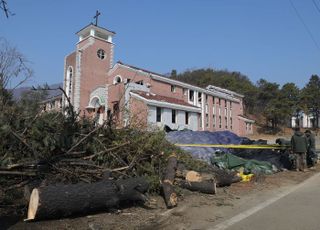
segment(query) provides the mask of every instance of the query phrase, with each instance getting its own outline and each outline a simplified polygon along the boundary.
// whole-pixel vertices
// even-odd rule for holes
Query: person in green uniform
[[[317,161],[317,155],[315,149],[315,137],[313,133],[310,130],[306,130],[305,133],[308,143],[307,153],[306,157],[307,161],[307,165],[312,168],[315,164]]]
[[[295,131],[291,139],[291,146],[292,150],[295,155],[296,161],[296,171],[305,171],[306,163],[306,154],[308,146],[308,141],[306,137],[300,130],[300,128],[295,128]]]

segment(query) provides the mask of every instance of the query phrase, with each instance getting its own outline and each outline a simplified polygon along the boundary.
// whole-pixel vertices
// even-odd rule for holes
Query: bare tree
[[[0,37],[0,88],[4,89],[8,87],[10,83],[11,88],[17,88],[33,75],[33,71],[28,65],[29,63],[25,56],[18,51],[15,47],[10,46],[6,39]],[[11,85],[13,82],[13,86]]]

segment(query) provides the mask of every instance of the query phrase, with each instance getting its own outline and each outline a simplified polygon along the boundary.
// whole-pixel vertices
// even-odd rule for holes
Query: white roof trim
[[[243,98],[245,96],[243,95],[230,90],[219,87],[212,85],[208,85],[206,88],[206,89],[211,90],[215,90],[219,91],[223,93],[229,94],[229,95]]]
[[[146,104],[154,106],[169,108],[180,110],[193,112],[200,113],[201,113],[201,108],[198,108],[181,105],[167,102],[165,102],[154,100],[147,99],[139,95],[132,92],[130,92],[130,95],[134,98],[144,101]]]
[[[240,101],[239,99],[222,92],[213,92],[212,90],[208,90],[200,87],[191,85],[180,81],[175,80],[151,73],[145,72],[147,71],[139,70],[135,69],[131,67],[121,63],[117,63],[109,72],[110,75],[117,67],[121,66],[127,69],[143,74],[147,76],[150,76],[150,78],[156,80],[183,87],[189,89],[208,94],[209,95],[217,97],[224,99],[227,99],[234,102],[240,103]]]
[[[224,99],[227,99],[231,101],[239,103],[241,101],[238,99],[221,92],[213,92],[212,90],[208,90],[200,87],[195,86],[185,83],[175,80],[152,74],[150,74],[150,76],[152,79],[172,84],[183,87],[189,89],[204,93],[212,96],[217,97]]]
[[[255,121],[251,119],[245,118],[239,115],[238,114],[238,118],[246,122],[253,123],[255,123]]]

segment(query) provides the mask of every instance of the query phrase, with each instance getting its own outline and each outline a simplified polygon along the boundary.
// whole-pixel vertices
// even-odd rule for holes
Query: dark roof
[[[116,34],[115,32],[99,26],[94,25],[96,24],[91,23],[89,24],[86,26],[85,26],[77,32],[74,34],[77,34],[81,31],[85,29],[87,27],[91,26],[91,25],[101,29],[106,30],[111,33]]]
[[[161,74],[154,72],[141,68],[127,64],[124,63],[120,61],[116,62],[118,63],[125,66],[138,70],[139,70],[152,74],[156,75],[160,77],[167,78],[165,79],[170,79],[174,81],[181,82],[181,83],[189,85],[195,87],[200,88],[204,90],[208,90],[207,89],[194,84],[192,84],[185,82],[175,79],[170,78],[169,76],[165,76],[164,74]]]
[[[184,100],[169,97],[158,95],[146,92],[140,91],[131,91],[131,92],[136,94],[148,100],[152,100],[156,101],[165,102],[169,103],[174,104],[191,107],[198,108],[200,108],[183,101]]]
[[[165,78],[169,78],[165,76],[165,75],[150,71],[145,69],[130,65],[124,63],[120,61],[116,62],[118,63],[125,66],[138,70],[139,70],[152,74],[160,76]]]

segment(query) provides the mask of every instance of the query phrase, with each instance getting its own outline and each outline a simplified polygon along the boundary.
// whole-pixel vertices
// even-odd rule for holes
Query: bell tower
[[[113,38],[116,33],[107,29],[97,25],[99,13],[98,10],[95,17],[96,21],[96,24],[91,23],[76,33],[79,39],[76,45],[76,50],[65,58],[64,83],[64,88],[66,91],[75,110],[83,113],[90,100],[90,93],[100,86],[105,86],[108,71],[113,67],[113,57],[114,47]]]

